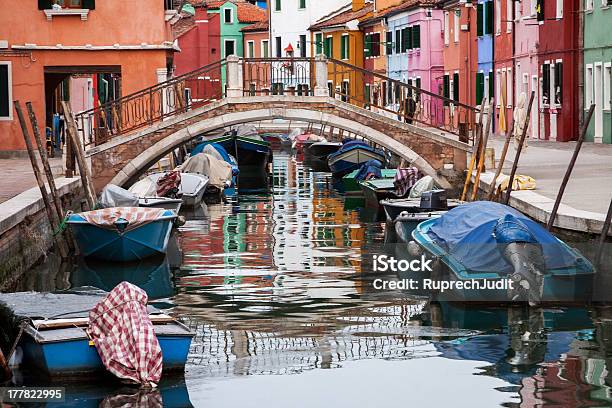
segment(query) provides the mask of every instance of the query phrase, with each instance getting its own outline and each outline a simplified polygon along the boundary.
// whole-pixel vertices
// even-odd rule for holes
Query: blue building
[[[493,86],[494,82],[493,75],[493,67],[494,53],[493,47],[494,43],[493,39],[494,25],[494,8],[492,0],[478,0],[477,7],[477,28],[478,66],[476,76],[476,103],[480,104],[484,98],[494,97]]]

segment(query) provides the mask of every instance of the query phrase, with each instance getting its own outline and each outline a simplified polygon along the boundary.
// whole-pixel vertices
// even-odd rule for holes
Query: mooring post
[[[54,209],[51,204],[42,175],[39,167],[34,149],[31,140],[23,112],[19,101],[14,101],[15,109],[17,113],[19,121],[28,153],[36,180],[39,187],[49,223],[52,231],[59,226],[61,220],[57,216]],[[58,235],[55,238],[60,256],[63,258],[67,258],[69,253],[67,245],[62,236]]]
[[[471,200],[472,202],[476,199],[480,181],[480,177],[482,172],[484,163],[486,148],[487,147],[490,130],[492,124],[492,120],[494,105],[494,100],[492,97],[489,102],[488,109],[487,118],[483,134],[479,148],[479,154],[477,170],[475,177]]]
[[[552,210],[547,224],[547,228],[549,231],[552,229],[564,192],[569,180],[582,145],[592,116],[595,108],[595,104],[591,104],[590,108],[584,121],[571,159],[561,184]]]
[[[612,219],[612,200],[611,200],[605,220],[602,229],[599,239],[599,243],[595,261],[596,268],[601,265],[601,259],[604,249],[605,242],[607,238],[611,223]]]
[[[513,182],[517,169],[519,160],[522,150],[527,133],[527,130],[530,119],[532,106],[535,95],[535,91],[532,91],[528,105],[525,121],[523,125],[522,132],[510,175],[505,197],[504,204],[508,205],[510,197],[512,190]]]
[[[483,135],[482,128],[482,123],[484,111],[484,107],[487,103],[487,99],[482,99],[479,117],[476,131],[476,135],[474,141],[474,145],[472,149],[472,155],[468,169],[461,197],[461,200],[464,201],[467,197],[467,193],[471,179],[474,167],[479,156],[479,150]]]
[[[505,142],[501,154],[499,163],[492,181],[490,185],[489,192],[487,198],[488,202],[492,200],[495,193],[496,187],[496,182],[498,178],[501,173],[505,159],[514,130],[514,120],[512,120],[510,127],[507,132]]]

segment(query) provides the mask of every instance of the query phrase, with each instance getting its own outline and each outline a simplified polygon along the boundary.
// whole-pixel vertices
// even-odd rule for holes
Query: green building
[[[265,10],[253,4],[236,0],[237,1],[227,1],[216,8],[209,8],[209,13],[220,13],[219,21],[220,27],[219,44],[221,52],[221,58],[224,59],[229,55],[244,56],[243,35],[241,29],[255,23],[267,20],[267,14]],[[226,72],[222,69],[222,81],[224,88],[226,83]],[[209,39],[211,42],[215,39]]]
[[[585,67],[584,108],[587,112],[592,103],[596,104],[595,111],[586,136],[586,140],[598,143],[612,143],[612,99],[611,95],[612,59],[612,36],[610,32],[610,23],[612,23],[612,0],[585,0],[584,34],[584,61]]]

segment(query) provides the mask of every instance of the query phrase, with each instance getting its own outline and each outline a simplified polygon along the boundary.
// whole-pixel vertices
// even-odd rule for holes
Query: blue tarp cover
[[[540,225],[515,209],[499,203],[479,201],[456,207],[435,221],[427,234],[468,270],[479,272],[510,273],[512,269],[511,265],[504,259],[500,250],[502,246],[497,243],[493,233],[499,219],[509,214],[524,224],[542,247],[547,269],[558,269],[575,266],[577,255],[560,242],[556,238]]]
[[[355,176],[355,180],[360,181],[366,180],[368,175],[372,175],[372,177],[377,179],[382,177],[382,173],[381,171],[382,167],[382,163],[377,160],[369,160],[362,164],[359,170]]]
[[[352,140],[348,141],[344,141],[340,151],[345,151],[350,149],[356,146],[366,147],[370,148],[370,146],[366,143],[362,141],[356,140]]]

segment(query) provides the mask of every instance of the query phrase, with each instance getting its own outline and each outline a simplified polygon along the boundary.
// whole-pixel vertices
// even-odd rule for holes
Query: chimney
[[[362,9],[365,5],[365,0],[352,0],[352,11],[358,11]]]

